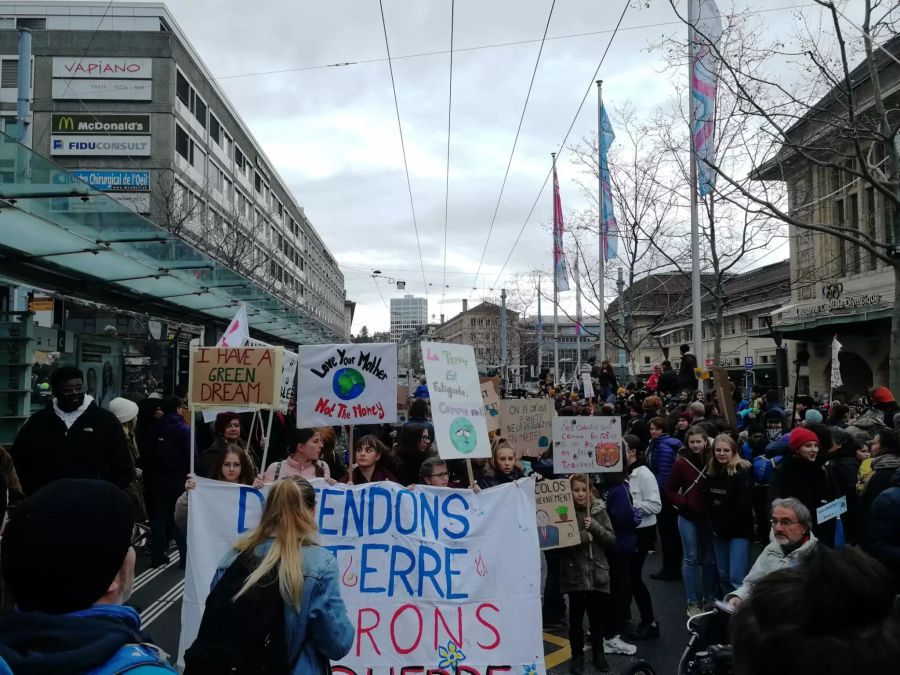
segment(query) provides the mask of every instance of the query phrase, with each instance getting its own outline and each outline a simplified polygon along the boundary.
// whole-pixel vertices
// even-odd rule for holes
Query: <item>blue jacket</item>
[[[667,483],[670,474],[678,455],[678,452],[682,446],[678,440],[666,434],[664,434],[659,437],[651,441],[648,450],[650,469],[656,477],[661,494],[663,492]]]
[[[177,672],[166,662],[165,654],[148,643],[149,637],[140,631],[140,617],[133,608],[120,605],[98,605],[77,612],[59,615],[36,612],[15,612],[0,619],[0,664],[4,661],[15,675],[44,675],[50,673],[82,673],[88,675],[101,675],[118,672],[129,666],[129,675],[163,675]]]
[[[782,455],[777,455],[771,458],[763,454],[752,459],[752,467],[754,481],[758,485],[765,486],[770,483],[773,469],[782,461]]]
[[[614,551],[619,554],[629,554],[635,552],[637,548],[637,544],[635,516],[630,495],[628,483],[613,485],[607,488],[604,495],[607,511],[616,537]]]
[[[900,581],[900,468],[892,476],[891,486],[876,497],[872,504],[869,517],[866,550],[885,565],[894,575],[895,580]]]
[[[355,635],[354,629],[339,591],[339,572],[335,556],[327,548],[312,545],[303,547],[303,571],[304,579],[299,610],[295,611],[293,607],[286,604],[284,608],[285,626],[289,662],[296,660],[291,675],[324,675],[330,672],[329,660],[336,661],[344,657],[352,647]],[[215,587],[225,571],[238,555],[238,551],[232,550],[222,558],[210,587]],[[256,556],[263,557],[272,544],[264,542],[255,549]]]

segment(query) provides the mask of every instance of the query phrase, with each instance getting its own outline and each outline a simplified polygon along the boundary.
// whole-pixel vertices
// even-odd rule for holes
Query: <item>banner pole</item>
[[[471,459],[466,459],[466,464],[469,482],[470,487],[475,484],[475,482]]]
[[[350,464],[348,484],[353,485],[353,473],[352,475],[353,468],[356,463],[356,453],[354,441],[354,425],[349,425],[349,454]]]
[[[269,417],[266,434],[264,439],[263,450],[260,472],[264,472],[266,468],[266,463],[267,455],[270,443],[272,424],[275,411],[274,408],[269,410]]]
[[[253,438],[253,434],[256,423],[257,416],[259,412],[258,409],[255,409],[253,415],[251,422],[251,425],[248,432],[247,443],[248,449],[250,449]]]
[[[194,409],[190,402],[188,404],[189,415],[192,421],[190,439],[190,473],[195,475],[195,458],[196,436],[197,431],[195,423],[194,425]]]

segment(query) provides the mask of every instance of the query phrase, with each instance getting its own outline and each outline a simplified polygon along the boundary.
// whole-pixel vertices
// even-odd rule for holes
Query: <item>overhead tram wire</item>
[[[424,288],[427,302],[427,292],[428,284],[425,276],[424,265],[412,191],[408,164],[402,127],[395,81],[393,70],[383,5],[383,0],[379,0],[379,5],[391,82],[396,115],[407,184],[413,223]]]
[[[486,240],[474,278],[473,290],[476,290],[481,267],[487,251],[502,199],[519,137],[533,87],[553,13],[556,0],[553,0],[548,16],[540,46],[537,56],[515,136],[496,205],[493,214]]]
[[[442,313],[447,285],[446,280],[447,252],[448,216],[449,204],[449,181],[451,137],[452,94],[453,68],[454,27],[455,9],[455,0],[451,0],[450,30],[449,81],[448,94],[447,149],[445,191],[443,259],[441,302],[441,309]]]
[[[563,140],[559,147],[557,160],[565,148],[565,144],[575,124],[587,98],[593,89],[600,70],[630,5],[630,0],[625,0],[623,9],[615,28],[612,33],[600,60]],[[530,219],[534,212],[552,173],[552,166],[547,174],[530,210],[524,222],[492,287],[496,287],[515,249],[519,242]]]

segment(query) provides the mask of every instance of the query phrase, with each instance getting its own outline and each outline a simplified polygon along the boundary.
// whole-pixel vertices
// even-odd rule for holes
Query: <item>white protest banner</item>
[[[414,492],[392,483],[330,486],[316,478],[319,542],[337,556],[341,593],[356,633],[350,653],[332,668],[335,675],[395,675],[399,672],[478,675],[513,673],[544,675],[540,604],[540,567],[533,478],[479,492],[417,486]],[[183,663],[183,653],[196,637],[210,583],[218,563],[240,534],[257,524],[267,490],[197,478],[197,488],[189,493],[188,555],[178,664]]]
[[[299,346],[297,409],[297,424],[299,428],[307,427],[391,423],[397,420],[396,394],[397,378],[397,346],[393,343],[357,343],[355,344],[303,345]]]
[[[565,479],[548,479],[535,482],[536,510],[536,517],[539,543],[541,550],[572,546],[581,543],[578,526],[575,517],[575,510],[574,501],[569,480]]]
[[[500,422],[500,434],[516,452],[517,457],[538,457],[548,449],[552,435],[552,422],[555,412],[552,399],[507,399],[499,402]]]
[[[553,422],[553,447],[554,473],[560,474],[581,473],[618,472],[624,471],[624,459],[621,445],[621,424],[619,416],[604,416],[602,417],[554,417]]]
[[[288,410],[290,399],[294,393],[298,359],[298,354],[284,348],[282,364],[282,373],[280,383],[280,403],[276,410],[285,414]],[[265,347],[272,346],[267,343],[253,338],[249,338],[245,341],[247,346],[256,347]]]
[[[472,346],[422,341],[421,347],[424,366],[430,394],[433,422],[440,458],[447,459],[487,458],[491,456],[486,420],[486,414]]]
[[[586,372],[581,375],[583,386],[584,396],[587,400],[595,397],[595,393],[593,387],[592,381],[589,373]]]
[[[279,379],[283,350],[279,347],[254,348],[250,347],[226,348],[222,347],[202,348],[190,351],[188,398],[190,405],[196,408],[221,408],[225,410],[245,408],[255,409],[275,407],[279,398]]]
[[[486,415],[485,416],[486,425],[489,432],[498,431],[500,427],[500,421],[498,407],[500,401],[496,386],[498,378],[483,378],[480,378],[481,395],[484,405]]]

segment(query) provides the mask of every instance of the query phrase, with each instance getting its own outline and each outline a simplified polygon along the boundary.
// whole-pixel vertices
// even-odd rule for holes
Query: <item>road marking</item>
[[[571,659],[571,648],[568,640],[549,633],[543,632],[543,639],[545,641],[561,648],[553,652],[545,657],[545,667],[549,669],[556,667],[565,662]]]
[[[146,610],[140,614],[142,627],[146,627],[152,623],[182,597],[184,590],[184,580],[182,579],[160,598],[145,609]]]
[[[145,586],[168,569],[180,561],[180,556],[177,552],[170,555],[170,562],[164,565],[154,568],[150,568],[136,577],[133,587],[133,592],[138,590]]]

